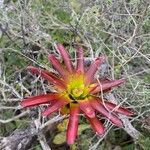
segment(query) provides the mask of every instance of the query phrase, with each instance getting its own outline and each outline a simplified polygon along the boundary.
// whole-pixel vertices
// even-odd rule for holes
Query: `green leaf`
[[[66,137],[66,133],[64,132],[62,132],[58,134],[54,137],[53,142],[55,144],[61,144],[65,142],[66,140],[65,135]]]
[[[59,9],[55,11],[54,15],[56,15],[59,20],[65,23],[69,23],[70,21],[70,15],[65,11],[61,9]]]

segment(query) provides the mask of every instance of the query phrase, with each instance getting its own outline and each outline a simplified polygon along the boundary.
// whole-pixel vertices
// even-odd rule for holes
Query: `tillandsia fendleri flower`
[[[33,66],[29,66],[27,69],[33,74],[39,75],[54,85],[54,89],[58,92],[45,94],[37,96],[30,97],[25,99],[21,102],[21,106],[26,107],[34,106],[42,104],[49,104],[47,109],[42,112],[43,116],[47,116],[59,110],[63,114],[69,114],[69,120],[67,130],[66,138],[68,144],[73,144],[76,138],[78,130],[78,126],[79,114],[83,114],[87,118],[93,129],[97,134],[101,135],[104,133],[105,129],[103,125],[97,115],[97,111],[98,112],[107,118],[115,125],[119,127],[123,127],[122,121],[117,117],[118,113],[129,116],[132,115],[132,112],[122,107],[118,107],[117,105],[107,101],[100,98],[102,92],[106,92],[111,90],[112,88],[124,83],[124,79],[114,80],[102,79],[104,80],[95,80],[94,76],[100,65],[105,61],[105,57],[103,56],[95,59],[88,68],[84,66],[84,62],[83,51],[81,47],[76,49],[77,58],[75,67],[72,62],[68,53],[62,44],[56,44],[56,48],[61,55],[63,60],[62,64],[53,54],[49,55],[48,60],[52,63],[53,67],[57,70],[59,75],[53,73],[46,70],[37,68]]]

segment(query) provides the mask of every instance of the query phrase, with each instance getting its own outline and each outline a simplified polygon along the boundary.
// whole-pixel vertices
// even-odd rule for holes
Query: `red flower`
[[[54,85],[54,87],[57,92],[55,93],[44,94],[42,95],[30,97],[22,101],[21,104],[23,107],[27,107],[34,106],[42,104],[50,104],[48,108],[43,112],[43,116],[47,116],[56,111],[60,110],[62,114],[69,114],[69,121],[67,129],[67,144],[73,144],[76,138],[78,129],[78,115],[83,113],[89,121],[94,131],[99,135],[103,134],[105,130],[103,125],[100,120],[96,116],[96,112],[100,113],[107,118],[114,124],[119,127],[122,127],[123,125],[121,121],[117,116],[117,112],[128,116],[132,115],[132,112],[126,109],[121,107],[117,108],[115,104],[105,101],[104,103],[97,95],[102,92],[110,91],[112,88],[124,83],[124,79],[116,80],[107,80],[109,79],[102,80],[101,79],[99,83],[94,80],[94,75],[98,69],[98,68],[105,60],[104,56],[98,58],[92,63],[88,69],[84,67],[84,63],[83,52],[82,48],[77,49],[77,63],[75,67],[73,65],[71,61],[70,62],[70,57],[65,48],[61,44],[57,44],[56,48],[60,53],[63,59],[65,65],[62,65],[54,55],[49,55],[49,59],[53,66],[58,72],[59,76],[51,72],[31,66],[27,68],[31,73],[39,75]]]

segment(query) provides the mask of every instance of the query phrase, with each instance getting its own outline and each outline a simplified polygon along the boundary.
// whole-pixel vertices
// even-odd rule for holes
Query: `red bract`
[[[43,112],[43,116],[47,116],[56,111],[60,110],[62,114],[69,114],[69,121],[67,129],[67,144],[73,144],[76,138],[78,129],[78,120],[79,114],[84,114],[89,121],[94,131],[99,135],[103,134],[105,130],[103,125],[97,116],[96,116],[97,112],[109,119],[112,123],[121,128],[123,125],[121,121],[117,116],[117,112],[128,116],[132,115],[132,112],[125,108],[119,107],[114,104],[110,102],[104,101],[100,98],[101,92],[106,92],[111,90],[112,88],[124,83],[123,79],[118,80],[114,80],[104,79],[98,81],[94,79],[94,76],[99,67],[105,60],[104,56],[99,57],[92,62],[89,68],[84,68],[84,62],[83,51],[81,47],[76,50],[77,55],[76,66],[73,66],[71,59],[65,48],[60,44],[56,44],[56,48],[61,55],[63,59],[64,65],[53,55],[49,55],[49,60],[52,64],[54,68],[58,71],[59,75],[56,76],[55,74],[46,70],[41,69],[31,66],[27,68],[30,72],[34,74],[39,75],[46,80],[53,84],[55,89],[57,92],[30,97],[22,101],[21,104],[23,107],[27,107],[34,106],[42,104],[49,104],[48,108]]]

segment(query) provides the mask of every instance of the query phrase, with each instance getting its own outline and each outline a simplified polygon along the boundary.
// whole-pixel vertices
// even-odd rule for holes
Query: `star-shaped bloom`
[[[109,91],[114,87],[118,86],[123,83],[124,83],[124,79],[114,80],[102,79],[104,80],[95,80],[94,76],[98,69],[101,64],[105,61],[105,57],[103,56],[95,59],[88,68],[84,66],[84,61],[83,52],[82,48],[76,48],[76,65],[73,64],[69,55],[67,51],[62,44],[56,44],[56,48],[61,55],[63,62],[61,63],[52,53],[48,58],[49,60],[58,73],[57,75],[52,72],[32,66],[29,66],[27,69],[33,74],[39,75],[46,80],[51,84],[52,84],[56,92],[54,93],[42,94],[42,95],[30,97],[25,99],[21,102],[21,106],[25,107],[36,106],[42,104],[48,104],[48,107],[42,112],[43,116],[48,116],[53,113],[60,110],[62,114],[69,114],[69,120],[67,129],[66,140],[68,144],[73,144],[77,136],[79,115],[82,114],[87,118],[93,129],[98,135],[102,135],[105,131],[105,129],[97,114],[99,113],[106,118],[115,125],[119,127],[123,126],[122,122],[117,115],[119,113],[124,115],[131,116],[133,113],[127,109],[118,106],[101,98],[101,93]]]

